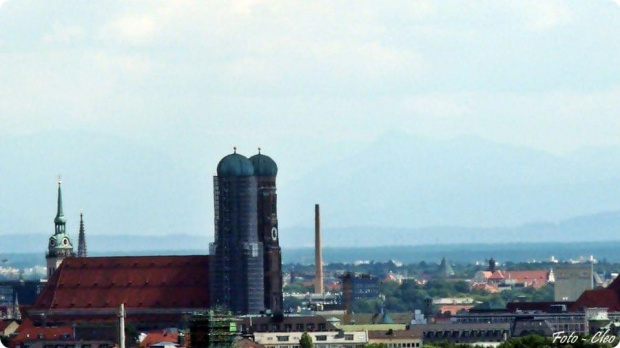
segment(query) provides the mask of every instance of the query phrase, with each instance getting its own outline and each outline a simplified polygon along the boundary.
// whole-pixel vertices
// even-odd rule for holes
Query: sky
[[[586,146],[619,145],[620,124],[620,39],[620,4],[616,1],[426,1],[226,1],[0,1],[0,134],[30,134],[42,131],[70,130],[100,132],[136,140],[151,146],[186,151],[201,147],[221,152],[235,145],[251,154],[258,144],[266,148],[284,143],[325,143],[368,142],[393,129],[430,137],[447,138],[466,133],[501,142],[528,146],[562,154]]]
[[[305,174],[335,158],[342,158],[396,131],[434,139],[449,139],[464,135],[564,155],[585,147],[620,146],[620,1],[602,0],[578,1],[517,0],[513,1],[429,0],[407,1],[183,1],[56,1],[0,0],[0,138],[27,136],[36,148],[38,139],[53,133],[103,135],[134,143],[184,163],[201,162],[196,174],[211,180],[217,161],[237,146],[241,154],[253,155],[259,145],[284,167]],[[296,179],[290,170],[282,175],[283,181]],[[58,172],[43,173],[54,182]]]

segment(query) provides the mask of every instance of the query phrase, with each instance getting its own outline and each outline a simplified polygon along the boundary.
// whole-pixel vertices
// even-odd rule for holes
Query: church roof
[[[62,195],[61,186],[61,182],[59,178],[58,183],[58,187],[57,208],[57,214],[54,220],[55,225],[56,224],[65,224],[66,222],[66,218],[64,215],[63,210]]]
[[[123,302],[129,315],[132,310],[159,309],[203,309],[209,307],[209,255],[192,255],[190,256],[158,256],[65,258],[37,298],[32,308],[35,311],[55,311],[89,309],[108,309],[115,310]]]
[[[390,315],[386,312],[388,311],[384,311],[381,315],[380,320],[379,318],[378,324],[394,324],[394,322]]]
[[[252,164],[254,169],[254,176],[266,176],[268,177],[277,175],[278,169],[277,165],[273,159],[268,156],[264,155],[260,153],[248,158]]]
[[[455,273],[452,267],[446,258],[447,257],[443,257],[441,261],[441,263],[439,267],[439,275],[442,277],[450,277],[455,275]]]
[[[13,341],[11,346],[30,341],[45,340],[50,340],[48,341],[73,338],[73,329],[71,326],[53,327],[35,327],[30,320],[26,319],[18,328],[16,332],[18,334],[11,340]]]
[[[518,270],[514,271],[500,270],[495,270],[494,272],[486,271],[482,271],[481,274],[484,278],[498,282],[504,280],[512,279],[519,284],[524,284],[526,287],[530,286],[538,289],[539,288],[545,285],[549,282],[550,270]]]
[[[217,170],[217,175],[221,177],[239,177],[254,176],[254,168],[251,161],[243,155],[237,153],[235,148],[235,152],[226,156],[218,163]]]
[[[570,310],[580,310],[587,307],[595,307],[608,308],[608,312],[615,312],[620,311],[620,277],[614,280],[607,288],[590,290],[584,291],[574,304],[570,308]]]

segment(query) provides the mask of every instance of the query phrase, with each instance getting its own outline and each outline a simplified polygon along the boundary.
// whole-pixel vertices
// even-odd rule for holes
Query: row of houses
[[[369,344],[384,344],[392,348],[417,348],[423,346],[422,333],[410,330],[367,330],[363,329],[351,330],[343,330],[332,325],[320,316],[295,316],[280,318],[262,316],[260,317],[245,317],[232,320],[240,323],[231,346],[242,347],[292,348],[299,345],[302,334],[308,333],[317,348],[339,347],[354,348],[362,348]],[[7,321],[0,325],[4,337],[9,339],[9,348],[30,348],[43,347],[66,348],[116,348],[118,340],[111,336],[115,334],[114,330],[107,330],[107,337],[103,337],[100,326],[98,335],[92,332],[79,325],[49,326],[36,326],[28,318],[21,323],[14,321]],[[127,347],[156,348],[166,348],[189,347],[192,341],[192,335],[200,335],[201,331],[181,330],[174,328],[154,330],[138,334],[135,341],[129,339]],[[253,321],[259,324],[248,324]],[[273,330],[276,326],[280,330]]]

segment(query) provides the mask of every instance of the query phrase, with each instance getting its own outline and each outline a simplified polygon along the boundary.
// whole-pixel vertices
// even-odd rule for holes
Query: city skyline
[[[0,0],[0,169],[3,181],[0,205],[0,347],[128,348],[149,347],[288,348],[292,347],[403,348],[474,346],[527,347],[615,344],[620,338],[620,116],[620,19],[620,0],[493,0],[341,1],[325,0],[133,1]]]

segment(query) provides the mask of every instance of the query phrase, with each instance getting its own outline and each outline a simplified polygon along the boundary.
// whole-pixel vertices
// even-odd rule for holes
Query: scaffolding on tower
[[[190,324],[190,348],[198,348],[213,347],[222,348],[232,348],[235,340],[239,335],[237,328],[237,320],[232,316],[230,312],[224,312],[221,310],[211,311],[201,314],[195,314],[192,318]]]

